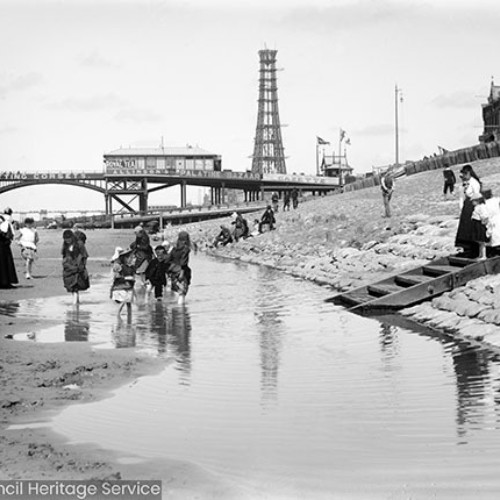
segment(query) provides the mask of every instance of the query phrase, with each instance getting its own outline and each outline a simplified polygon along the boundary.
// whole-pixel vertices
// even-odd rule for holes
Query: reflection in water
[[[464,444],[467,442],[465,438],[468,428],[477,428],[484,416],[484,411],[481,410],[487,400],[485,397],[489,383],[489,363],[491,355],[481,349],[466,347],[455,350],[452,354],[453,366],[455,371],[457,383],[457,434],[462,440],[459,444]]]
[[[185,385],[189,385],[189,378],[191,370],[191,355],[190,338],[192,326],[191,325],[191,320],[188,309],[186,305],[173,305],[171,311],[171,325],[170,334],[168,338],[168,343],[171,347],[175,356],[176,362],[176,367],[181,373],[181,382]]]
[[[164,357],[165,369],[118,391],[114,397],[90,405],[72,406],[56,417],[53,428],[75,443],[96,443],[123,456],[156,460],[170,458],[204,467],[234,482],[244,477],[245,486],[255,484],[262,498],[412,498],[416,499],[497,498],[500,485],[500,419],[497,390],[500,378],[499,361],[430,333],[419,333],[384,319],[382,324],[372,318],[359,317],[322,301],[331,292],[268,269],[219,262],[198,256],[194,261],[196,281],[190,291],[188,307],[175,306],[169,293],[162,302],[140,299],[134,307],[132,321],[117,325],[115,304],[105,299],[110,287],[94,285],[90,342],[108,345],[113,324],[116,345],[133,345]],[[60,299],[42,301],[38,310],[21,305],[23,315],[34,318],[57,316],[61,333],[65,311]],[[457,447],[457,425],[467,444]]]
[[[114,344],[116,348],[123,348],[134,347],[136,344],[136,330],[135,325],[131,322],[132,318],[128,317],[125,321],[120,317],[118,317],[117,322],[112,328],[112,339]]]
[[[5,316],[15,317],[17,315],[20,305],[18,302],[0,302],[0,315]]]
[[[90,311],[86,311],[80,310],[80,306],[78,306],[66,311],[66,317],[64,327],[64,340],[70,342],[84,342],[88,341],[90,326],[90,321],[91,315]]]
[[[399,350],[398,328],[396,326],[383,322],[380,326],[380,334],[379,338],[382,357],[383,361],[389,362],[397,357]]]
[[[160,301],[157,301],[152,304],[150,328],[150,332],[153,338],[157,343],[158,354],[162,355],[167,352],[167,343],[168,323],[167,312],[164,308],[164,304]]]
[[[260,337],[261,377],[261,388],[262,402],[263,406],[277,399],[278,387],[278,376],[281,346],[281,338],[284,329],[280,314],[283,308],[283,293],[276,284],[280,283],[276,274],[270,273],[268,269],[260,268],[258,274],[258,280],[256,290],[256,307],[255,316]]]
[[[176,366],[182,373],[182,381],[188,385],[191,363],[190,346],[191,320],[187,306],[180,306],[163,301],[145,300],[143,296],[131,317],[125,320],[120,317],[112,329],[113,344],[118,348],[144,346],[155,349],[160,356],[170,356],[176,359]]]

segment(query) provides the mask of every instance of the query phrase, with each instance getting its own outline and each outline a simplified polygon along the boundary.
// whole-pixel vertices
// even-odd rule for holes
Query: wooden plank
[[[332,302],[337,305],[342,305],[355,306],[373,299],[373,297],[364,289],[357,289],[350,292],[339,294],[327,300],[328,302]]]
[[[460,270],[460,268],[456,266],[444,265],[433,265],[432,263],[422,267],[423,272],[429,275],[434,276],[439,276],[445,274],[452,273],[456,272]]]
[[[395,277],[395,282],[404,286],[412,286],[431,281],[436,278],[432,276],[420,274],[408,274],[404,275],[399,275]]]
[[[450,264],[455,266],[459,266],[463,267],[470,264],[472,264],[478,262],[474,259],[456,256],[450,256],[448,259]]]
[[[370,294],[378,296],[383,296],[395,293],[400,293],[405,288],[393,283],[384,283],[378,284],[368,285],[367,288]]]

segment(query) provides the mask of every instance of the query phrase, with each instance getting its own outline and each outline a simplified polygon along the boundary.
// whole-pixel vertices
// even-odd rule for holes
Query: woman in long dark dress
[[[79,292],[88,289],[90,285],[88,273],[86,268],[86,264],[88,256],[84,243],[76,237],[71,230],[68,229],[63,232],[63,244],[62,248],[63,266],[63,283],[67,291],[72,293],[73,297],[73,304],[79,304]]]
[[[478,246],[475,241],[475,237],[473,229],[472,215],[474,208],[472,200],[480,195],[482,187],[481,182],[479,178],[470,165],[464,165],[460,171],[460,176],[462,180],[462,187],[461,202],[462,204],[460,218],[455,241],[455,246],[463,249],[464,253],[475,257],[478,251]]]
[[[169,267],[168,272],[171,278],[172,285],[171,283],[172,290],[178,294],[178,303],[181,305],[185,303],[185,297],[188,291],[191,281],[192,272],[189,266],[189,257],[192,245],[189,235],[186,231],[180,231],[178,235],[177,241],[169,256]]]
[[[12,225],[0,215],[0,288],[11,288],[18,283],[18,280],[12,253],[11,245],[14,235],[12,229]]]

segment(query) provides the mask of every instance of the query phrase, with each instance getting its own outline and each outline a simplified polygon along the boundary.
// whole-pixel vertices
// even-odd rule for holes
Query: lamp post
[[[395,167],[397,168],[399,165],[399,125],[398,106],[398,102],[403,102],[402,91],[396,83],[395,88]]]

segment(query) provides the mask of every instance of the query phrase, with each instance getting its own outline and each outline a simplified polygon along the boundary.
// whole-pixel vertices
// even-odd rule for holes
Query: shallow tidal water
[[[90,291],[82,295],[82,305],[75,311],[68,296],[22,302],[10,314],[49,317],[60,323],[29,337],[35,341],[89,341],[99,348],[135,347],[165,358],[165,369],[156,376],[145,377],[114,392],[110,398],[95,403],[72,405],[57,415],[49,425],[74,443],[94,443],[135,461],[171,459],[193,463],[217,475],[248,486],[256,498],[363,499],[499,498],[500,482],[500,361],[489,353],[429,332],[420,332],[352,314],[325,301],[332,291],[264,267],[219,261],[200,255],[192,257],[193,281],[185,306],[178,306],[170,293],[161,303],[140,295],[131,322],[116,320],[116,306],[108,299],[109,283],[107,276],[95,280]]]

